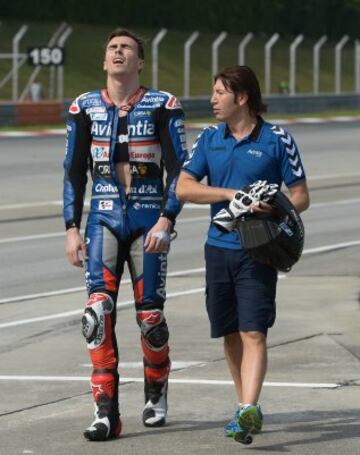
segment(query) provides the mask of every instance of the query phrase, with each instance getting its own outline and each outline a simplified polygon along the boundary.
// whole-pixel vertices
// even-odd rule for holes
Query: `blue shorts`
[[[260,331],[266,335],[268,328],[274,324],[276,312],[275,298],[276,294],[277,272],[274,268],[257,262],[244,251],[217,247],[206,244],[205,249],[206,271],[206,305],[211,327],[211,337],[215,338],[241,331]]]

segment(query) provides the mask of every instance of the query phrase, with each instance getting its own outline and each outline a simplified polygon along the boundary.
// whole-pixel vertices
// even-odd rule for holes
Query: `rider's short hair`
[[[125,36],[130,38],[134,40],[137,44],[138,48],[138,57],[143,60],[144,60],[145,56],[144,49],[144,41],[140,37],[136,35],[132,32],[126,29],[118,28],[116,28],[109,34],[105,43],[105,51],[110,41],[115,37]]]

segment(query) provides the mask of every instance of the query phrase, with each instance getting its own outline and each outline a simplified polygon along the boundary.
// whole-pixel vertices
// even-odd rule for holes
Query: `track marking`
[[[14,321],[7,323],[1,323],[0,328],[7,328],[26,324],[64,318],[79,315],[83,313],[83,309],[79,309],[77,310],[69,311],[50,315],[42,316],[21,320]],[[167,294],[167,300],[181,296],[185,295],[189,295],[198,293],[205,292],[205,287],[190,289],[186,291],[182,291],[170,293]],[[116,308],[125,308],[134,305],[134,299],[132,299],[127,301],[118,303]]]
[[[0,299],[0,304],[17,302],[31,300],[39,298],[49,297],[53,296],[64,295],[78,292],[82,292],[87,289],[83,286],[79,287],[75,287],[56,291],[52,291],[41,293],[26,295],[5,299]],[[206,268],[203,267],[199,268],[189,269],[177,271],[167,273],[167,277],[172,277],[185,276],[189,274],[194,274],[204,272]],[[128,284],[132,283],[131,279],[125,279],[121,281],[121,285]]]
[[[89,377],[71,376],[33,376],[11,375],[0,375],[0,381],[28,381],[35,382],[33,381],[44,382],[89,382]],[[341,384],[335,383],[309,383],[293,382],[270,382],[266,381],[262,384],[266,387],[281,387],[304,388],[332,388],[330,389],[341,387]],[[219,380],[197,379],[179,379],[169,378],[169,383],[174,384],[203,385],[226,385],[233,386],[233,381],[229,380]],[[143,383],[143,377],[139,378],[125,377],[120,377],[120,384],[135,383]]]
[[[209,362],[205,361],[173,361],[172,359],[171,364],[171,370],[173,371],[175,370],[187,368],[193,366],[202,366],[207,364]],[[139,368],[143,369],[143,361],[139,361],[137,362],[119,362],[119,364],[118,365],[120,369],[123,368],[128,368],[132,369]],[[80,364],[80,367],[87,368],[93,368],[93,364]]]
[[[40,234],[31,235],[25,236],[12,237],[4,238],[0,239],[0,244],[12,243],[13,242],[15,243],[23,241],[41,240],[49,238],[64,237],[65,235],[65,231],[59,231],[59,232]],[[360,198],[355,198],[351,199],[348,199],[331,202],[318,203],[314,203],[310,206],[309,210],[338,205],[346,205],[351,204],[360,203]],[[206,221],[210,220],[209,216],[197,216],[199,217],[180,218],[177,220],[177,224],[183,224],[200,221]],[[184,208],[195,209],[210,209],[210,205],[203,205],[189,204]]]
[[[0,305],[3,304],[31,300],[48,297],[61,295],[65,295],[84,291],[86,287],[76,287],[55,291],[51,291],[42,293],[19,296],[4,299],[0,299]],[[352,241],[334,244],[311,248],[304,250],[302,254],[307,255],[329,252],[347,248],[360,245],[360,239]],[[167,276],[170,277],[182,276],[193,273],[197,273],[204,272],[206,268],[202,267],[201,268],[191,269],[182,271],[172,272],[168,273]],[[122,281],[122,284],[129,284],[131,280],[127,279]],[[0,324],[0,328],[4,327],[4,325]],[[278,278],[282,278],[281,274]]]
[[[6,328],[33,323],[65,318],[79,315],[83,313],[83,309],[75,310],[43,316],[34,317],[22,320],[18,320],[6,323],[0,323],[0,328]],[[166,298],[167,300],[181,296],[188,295],[205,292],[205,286],[200,288],[189,289],[185,291],[180,291],[171,293],[167,293]],[[204,271],[204,268],[201,268],[184,271],[174,272],[172,276],[181,276],[185,275],[189,273],[196,273],[193,271]],[[134,305],[134,300],[132,299],[127,301],[118,303],[116,308],[126,308]],[[287,277],[284,275],[279,275],[278,278],[281,279]]]
[[[303,255],[320,253],[325,252],[333,251],[346,248],[353,246],[357,246],[360,245],[360,240],[356,240],[354,241],[344,242],[342,243],[330,245],[319,247],[311,248],[303,251]]]
[[[86,287],[75,287],[61,290],[13,297],[0,300],[0,304],[12,303],[17,302],[31,300],[48,297],[61,295],[65,295],[84,291]],[[329,252],[360,245],[360,240],[355,240],[353,241],[345,242],[317,247],[307,249],[303,251],[302,255],[308,255]],[[170,272],[166,275],[169,277],[184,276],[193,273],[201,273],[205,271],[204,267],[198,268],[174,272]],[[131,279],[124,279],[121,284],[127,284],[131,283]],[[66,313],[60,313],[67,317],[77,313],[68,312]],[[41,319],[33,318],[30,322],[35,322]],[[0,324],[0,329],[8,326],[5,324]],[[55,318],[55,314],[51,316],[47,316],[44,318]],[[285,275],[279,275],[279,278],[283,278]],[[170,297],[171,293],[167,296]]]
[[[19,209],[40,207],[53,206],[63,206],[63,200],[51,200],[49,201],[43,201],[24,203],[0,204],[0,210],[6,210]],[[318,180],[322,180],[336,178],[343,178],[360,177],[360,173],[346,173],[344,174],[330,174],[318,175],[307,177],[308,181]],[[203,204],[185,203],[183,210],[189,209],[200,208],[206,208],[210,206],[209,204]],[[85,199],[84,205],[88,207],[90,206],[90,199]],[[350,201],[357,201],[360,199],[354,199]],[[336,202],[331,203],[335,204]],[[313,206],[312,204],[310,208]]]

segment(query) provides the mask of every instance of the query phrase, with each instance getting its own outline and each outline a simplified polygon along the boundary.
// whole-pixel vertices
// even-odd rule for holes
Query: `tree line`
[[[346,34],[354,38],[360,38],[360,0],[226,0],[222,2],[218,0],[82,0],[31,0],[14,0],[10,2],[0,1],[0,20],[4,22],[7,18],[15,20],[48,21],[66,21],[70,23],[106,24],[112,27],[116,25],[127,27],[159,28],[164,27],[175,30],[197,30],[205,32],[218,32],[223,30],[239,35],[249,32],[269,34],[277,32],[284,36],[292,36],[299,33],[316,37],[325,34],[334,39]]]

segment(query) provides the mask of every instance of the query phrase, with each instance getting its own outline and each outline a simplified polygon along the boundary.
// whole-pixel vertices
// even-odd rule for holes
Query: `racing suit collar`
[[[127,103],[120,106],[119,105],[119,109],[124,111],[128,111],[132,110],[133,106],[142,99],[147,90],[144,86],[140,86],[130,97]],[[110,106],[114,106],[115,103],[112,101],[110,97],[106,88],[105,88],[101,90],[101,96],[104,101]]]

